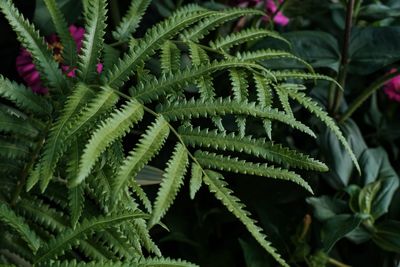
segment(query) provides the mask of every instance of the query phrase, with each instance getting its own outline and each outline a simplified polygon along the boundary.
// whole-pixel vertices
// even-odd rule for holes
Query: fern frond
[[[324,80],[335,83],[338,87],[342,89],[341,85],[334,79],[328,76],[320,74],[314,73],[309,73],[298,71],[271,71],[271,74],[275,76],[275,78],[279,81],[291,79],[310,80]]]
[[[254,28],[245,29],[237,32],[235,32],[223,37],[220,37],[214,41],[210,41],[210,46],[215,49],[219,49],[227,51],[232,47],[240,44],[259,39],[269,37],[280,40],[284,42],[290,46],[290,43],[284,38],[276,32],[270,31],[264,29]]]
[[[214,171],[206,170],[203,179],[204,183],[207,184],[211,192],[215,193],[216,196],[228,209],[231,212],[245,225],[248,230],[252,235],[265,250],[280,264],[285,267],[289,267],[289,265],[283,260],[281,256],[271,244],[266,240],[261,228],[256,225],[254,220],[249,217],[250,213],[245,210],[245,205],[241,203],[239,199],[233,195],[231,190],[226,187],[227,185],[222,175]]]
[[[22,159],[26,158],[29,154],[30,152],[28,147],[24,145],[19,142],[0,139],[0,156],[11,160],[18,159]]]
[[[161,257],[161,251],[153,241],[150,236],[147,226],[146,221],[142,219],[139,219],[132,222],[132,227],[135,229],[137,236],[141,242],[148,252],[154,253],[156,256]],[[123,228],[123,224],[121,227]]]
[[[311,74],[315,74],[313,67],[308,63],[304,60],[288,52],[279,50],[267,49],[262,49],[264,50],[259,50],[248,52],[241,52],[243,53],[237,52],[236,57],[244,61],[251,61],[249,62],[268,60],[272,59],[287,58],[293,59],[299,62],[305,66],[311,73]]]
[[[120,51],[117,49],[109,45],[105,44],[104,43],[103,54],[103,72],[106,73],[111,70],[113,66],[117,63],[120,56]]]
[[[160,116],[148,129],[143,135],[142,139],[139,142],[135,149],[130,152],[128,157],[123,163],[119,169],[118,174],[114,180],[113,186],[113,190],[114,200],[120,199],[120,197],[128,180],[131,179],[131,183],[135,184],[139,187],[135,182],[134,178],[137,174],[154,156],[160,150],[169,134],[169,126],[167,122]],[[151,205],[146,205],[147,210],[151,210]],[[135,186],[133,189],[135,190]]]
[[[138,254],[130,243],[125,235],[117,228],[113,229],[114,228],[111,228],[99,233],[100,238],[107,243],[106,244],[107,248],[111,250],[121,258],[130,259],[136,256],[137,258]]]
[[[193,264],[186,261],[180,260],[175,260],[167,258],[156,258],[152,259],[145,259],[139,260],[139,264],[138,267],[198,267],[198,265]]]
[[[48,85],[54,89],[64,91],[67,85],[65,76],[61,72],[50,51],[47,47],[43,38],[39,34],[32,24],[29,23],[15,7],[12,0],[4,0],[0,2],[0,8],[14,30],[17,34],[18,39],[28,50],[32,55],[33,60],[38,71],[40,72],[42,80]]]
[[[183,183],[183,179],[187,168],[188,162],[188,155],[187,150],[182,144],[178,143],[175,148],[174,152],[171,158],[168,162],[166,171],[164,175],[164,179],[160,185],[154,205],[153,211],[150,219],[148,223],[149,227],[153,226],[159,222],[171,205],[175,198],[180,188]]]
[[[256,73],[254,73],[253,76],[255,84],[256,91],[258,103],[264,108],[271,108],[273,99],[271,85],[271,81],[267,79],[263,76]],[[272,139],[272,124],[270,120],[264,120],[263,123],[264,128],[270,140]]]
[[[167,41],[162,45],[161,52],[161,68],[164,74],[165,73],[174,73],[180,70],[180,66],[181,56],[180,51],[176,45],[172,42],[171,41]]]
[[[71,224],[73,228],[75,228],[82,213],[85,199],[84,192],[84,184],[82,183],[75,187],[69,189],[68,191],[68,195],[71,220]]]
[[[191,173],[190,184],[190,195],[191,199],[193,199],[200,188],[202,184],[202,178],[203,172],[202,174],[202,169],[198,164],[194,163],[192,163]]]
[[[279,121],[303,132],[315,138],[315,135],[311,129],[307,126],[282,112],[272,109],[264,109],[254,103],[255,102],[241,103],[227,99],[219,98],[214,101],[205,101],[192,99],[188,101],[182,101],[170,103],[167,103],[158,107],[158,111],[168,120],[178,120],[203,117],[208,117],[216,115],[224,115],[229,114],[253,116],[257,118],[261,118]]]
[[[10,133],[12,134],[35,138],[39,135],[39,130],[33,126],[29,119],[22,118],[15,115],[13,115],[7,114],[1,111],[0,112],[0,132]]]
[[[226,171],[245,174],[267,177],[271,178],[291,181],[301,186],[311,193],[314,193],[308,183],[297,174],[290,171],[265,164],[261,164],[249,162],[228,156],[218,155],[218,154],[201,151],[197,151],[195,154],[196,159],[203,168],[217,169],[222,171]]]
[[[94,218],[90,220],[85,220],[80,224],[77,225],[75,229],[69,229],[65,231],[57,236],[53,238],[44,246],[39,250],[36,257],[35,262],[38,263],[48,260],[61,254],[66,250],[70,249],[74,245],[78,239],[92,234],[97,230],[102,230],[110,227],[114,227],[121,223],[125,221],[139,218],[143,218],[145,215],[140,212],[129,212],[131,213],[126,213],[111,215],[106,217],[102,217]]]
[[[225,11],[218,13],[211,17],[206,19],[195,26],[191,29],[186,31],[179,37],[183,40],[196,42],[200,40],[204,37],[211,31],[224,23],[235,19],[243,16],[258,15],[262,16],[263,12],[255,9],[237,8],[232,8]]]
[[[125,83],[133,72],[137,69],[140,64],[137,64],[146,60],[155,53],[155,50],[159,48],[167,40],[174,36],[187,27],[203,18],[216,13],[209,11],[190,12],[183,8],[181,11],[176,13],[166,20],[156,25],[147,31],[146,35],[124,56],[106,76],[105,79],[106,84],[114,88],[119,88]]]
[[[67,98],[63,108],[61,114],[51,128],[49,135],[44,146],[42,156],[39,162],[36,166],[38,174],[41,176],[41,189],[44,191],[53,176],[53,173],[59,160],[63,154],[68,148],[71,142],[67,142],[67,135],[71,126],[71,120],[82,108],[90,96],[92,96],[90,89],[86,85],[79,83],[73,90],[71,96]],[[28,190],[35,184],[34,181],[35,177],[31,174],[30,178]]]
[[[218,71],[233,68],[258,68],[258,65],[250,62],[242,62],[236,59],[231,59],[224,61],[217,61],[210,64],[193,67],[176,73],[164,75],[158,79],[154,78],[154,79],[145,83],[141,83],[131,90],[134,97],[139,100],[145,103],[157,99],[161,96],[171,92],[177,91],[200,77],[204,77]],[[214,95],[211,92],[207,92],[207,95]]]
[[[278,97],[282,107],[286,114],[292,117],[294,117],[294,115],[292,111],[292,109],[289,102],[289,98],[287,93],[285,90],[281,90],[280,87],[280,85],[276,85],[278,86],[275,86],[275,91]]]
[[[112,33],[114,38],[119,41],[127,41],[135,31],[139,25],[146,10],[151,2],[151,0],[132,0],[130,6],[128,10],[122,19],[122,20],[114,32]]]
[[[355,166],[359,173],[362,173],[356,157],[353,152],[350,146],[347,142],[339,128],[331,117],[329,117],[328,113],[321,108],[318,104],[309,97],[307,97],[304,93],[296,91],[291,90],[287,90],[290,97],[294,99],[298,102],[305,108],[318,117],[336,136],[345,149],[349,154]]]
[[[0,74],[0,96],[14,103],[17,107],[35,114],[42,115],[48,115],[52,112],[52,108],[49,102],[43,97],[32,92],[32,90],[9,80],[4,77]]]
[[[87,12],[85,12],[85,32],[83,41],[82,50],[79,56],[78,67],[78,75],[82,81],[87,82],[91,82],[98,74],[96,70],[96,66],[99,60],[103,47],[104,42],[103,38],[105,33],[106,24],[107,2],[106,0],[91,0],[89,2]]]
[[[16,215],[14,211],[5,204],[0,202],[0,221],[7,225],[17,232],[20,237],[27,243],[31,250],[35,253],[39,249],[41,245],[41,241],[34,231],[32,231],[29,226],[24,220],[24,219]]]
[[[234,100],[238,101],[239,102],[246,102],[248,98],[248,88],[247,75],[245,71],[232,68],[229,72],[232,88]],[[240,135],[243,136],[245,135],[246,125],[246,118],[241,116],[237,116],[239,117],[236,117],[236,122],[238,126]]]
[[[63,47],[62,51],[62,57],[66,65],[71,66],[76,66],[77,52],[77,46],[68,29],[68,25],[64,16],[61,11],[57,5],[56,0],[44,0],[44,1],[52,19],[56,31],[61,41]]]
[[[192,129],[183,127],[179,129],[179,134],[186,145],[194,146],[209,147],[218,150],[226,150],[245,153],[262,158],[266,160],[280,164],[284,164],[301,169],[312,170],[323,172],[328,171],[328,167],[323,163],[299,152],[295,150],[292,150],[264,139],[255,139],[249,136],[241,137],[233,133],[220,132],[216,130],[211,131],[207,129],[203,131],[199,128]]]
[[[101,123],[101,126],[93,133],[91,138],[83,152],[80,163],[80,169],[76,178],[70,182],[70,186],[76,186],[84,180],[89,174],[102,152],[113,142],[118,138],[124,136],[134,123],[140,121],[144,113],[142,105],[135,100],[132,100],[123,106],[121,110],[118,110],[113,113],[110,118]]]

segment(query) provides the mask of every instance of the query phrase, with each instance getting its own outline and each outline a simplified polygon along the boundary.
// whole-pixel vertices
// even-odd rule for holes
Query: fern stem
[[[329,263],[332,265],[339,267],[352,267],[348,265],[347,265],[332,258],[329,258],[328,260],[328,264]]]
[[[15,206],[22,191],[22,190],[26,183],[27,177],[29,174],[31,169],[35,163],[36,160],[45,142],[48,130],[50,126],[50,122],[44,131],[35,148],[31,159],[24,167],[21,173],[21,174],[20,178],[17,183],[16,188],[11,199],[10,204],[11,206]]]
[[[353,15],[355,0],[348,0],[346,18],[346,22],[344,36],[341,58],[341,62],[339,70],[338,79],[337,79],[342,88],[344,88],[346,82],[347,72],[349,60],[349,48],[353,19]],[[340,106],[340,104],[343,98],[343,91],[335,86],[331,88],[329,106],[329,110],[333,113],[331,114],[336,114]]]
[[[343,122],[347,120],[368,98],[375,92],[393,78],[398,75],[400,75],[400,70],[395,71],[397,72],[390,73],[378,79],[374,82],[356,98],[353,102],[340,119],[339,122]]]

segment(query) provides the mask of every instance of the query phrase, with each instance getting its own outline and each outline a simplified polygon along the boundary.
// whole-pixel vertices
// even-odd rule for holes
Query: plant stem
[[[352,267],[348,265],[347,265],[332,258],[329,258],[328,260],[328,264],[329,263],[335,266],[340,267]]]
[[[378,79],[374,82],[355,99],[354,101],[343,115],[340,120],[340,122],[343,122],[347,120],[364,102],[376,91],[380,88],[386,83],[393,78],[398,75],[400,75],[400,70],[397,70],[397,71],[386,75]]]
[[[355,0],[348,0],[347,6],[346,19],[346,24],[345,28],[343,45],[342,49],[341,60],[338,77],[338,82],[344,89],[345,87],[346,79],[349,60],[349,47],[351,34],[352,22],[354,8]],[[343,96],[343,91],[335,86],[331,88],[329,105],[329,109],[332,114],[336,114],[342,100]]]

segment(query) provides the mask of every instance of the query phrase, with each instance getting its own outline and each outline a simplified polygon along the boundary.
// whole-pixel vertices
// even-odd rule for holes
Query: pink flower
[[[397,76],[396,76],[387,82],[384,87],[384,91],[386,95],[387,95],[389,99],[398,102],[400,102],[400,75],[399,75]],[[397,71],[396,69],[391,69],[389,73],[393,73]]]
[[[39,72],[37,70],[33,62],[31,55],[26,49],[22,48],[20,53],[16,59],[16,65],[18,74],[23,78],[27,85],[31,88],[33,92],[44,94],[48,92],[48,89],[44,87],[41,81]],[[48,42],[48,47],[52,50],[54,59],[60,64],[60,67],[67,77],[76,77],[75,70],[76,72],[76,67],[63,64],[62,53],[63,47],[57,35],[53,34],[46,38],[47,44]],[[72,25],[69,27],[69,31],[77,46],[77,53],[79,53],[82,47],[83,40],[85,31],[83,28]],[[103,66],[100,62],[97,66],[97,72],[101,74]]]
[[[237,3],[238,6],[243,7],[253,7],[258,5],[262,3],[265,3],[265,10],[268,15],[263,19],[267,21],[270,20],[272,16],[275,24],[282,26],[286,26],[289,22],[289,18],[287,17],[280,11],[277,12],[278,8],[277,4],[276,6],[276,1],[278,1],[279,5],[280,5],[285,1],[283,0],[239,0]]]

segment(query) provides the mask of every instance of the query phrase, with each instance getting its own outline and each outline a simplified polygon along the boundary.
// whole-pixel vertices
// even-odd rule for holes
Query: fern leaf
[[[153,226],[159,222],[169,208],[176,196],[183,182],[184,175],[188,164],[188,154],[186,149],[183,145],[179,143],[176,147],[171,159],[167,162],[167,168],[162,182],[158,191],[153,210],[152,215],[148,223],[149,227]]]
[[[110,45],[104,44],[103,53],[103,72],[106,73],[111,70],[113,66],[117,63],[120,56],[120,51]]]
[[[29,226],[24,220],[24,219],[16,215],[14,211],[5,204],[0,202],[0,222],[3,222],[17,232],[20,237],[25,241],[26,241],[28,245],[34,253],[39,249],[41,245],[41,241],[37,235],[31,230]]]
[[[69,229],[65,231],[57,236],[53,238],[43,247],[38,251],[36,259],[36,263],[42,262],[51,259],[51,258],[61,254],[72,246],[75,245],[77,240],[81,238],[91,234],[97,230],[102,230],[110,227],[114,227],[119,224],[125,221],[134,219],[143,218],[145,215],[139,212],[129,212],[131,213],[126,213],[107,216],[108,217],[102,217],[94,218],[90,220],[84,220],[82,224],[78,224],[75,229]]]
[[[156,256],[161,257],[161,252],[159,248],[157,246],[152,240],[150,236],[149,232],[147,228],[146,221],[142,219],[139,219],[132,222],[132,226],[135,230],[138,238],[139,238],[141,242],[147,250],[149,252],[153,252]]]
[[[262,118],[272,120],[276,120],[295,128],[315,138],[315,135],[309,127],[282,112],[272,109],[264,109],[258,106],[256,106],[254,102],[246,103],[240,103],[227,99],[219,98],[214,101],[197,101],[194,99],[165,104],[158,107],[158,111],[168,120],[178,120],[203,117],[208,117],[216,115],[224,115],[229,114],[253,116],[258,118]]]
[[[0,155],[1,157],[11,159],[11,160],[16,159],[21,159],[26,158],[29,154],[29,147],[27,147],[19,142],[13,142],[8,140],[4,140],[0,139]]]
[[[339,128],[331,117],[314,101],[303,93],[291,90],[287,90],[290,97],[294,99],[298,102],[304,107],[312,113],[316,115],[336,136],[340,142],[349,154],[355,166],[359,173],[361,173],[360,167],[358,163],[357,159],[352,150],[350,146],[347,142]]]
[[[193,264],[186,261],[180,260],[174,260],[167,258],[155,258],[153,259],[143,259],[139,261],[139,267],[198,267],[198,265]]]
[[[191,68],[184,71],[171,74],[171,73],[163,76],[159,79],[154,78],[154,79],[145,83],[140,83],[137,87],[132,89],[132,95],[137,99],[145,103],[146,103],[159,98],[161,96],[171,92],[175,92],[189,84],[200,77],[205,77],[215,72],[231,68],[258,68],[257,64],[246,62],[242,62],[235,59],[231,59],[226,61],[214,62],[209,64]],[[214,94],[208,91],[207,94],[208,96],[212,96]]]
[[[265,139],[255,139],[248,136],[242,137],[239,136],[234,133],[227,134],[226,132],[220,132],[216,130],[212,131],[207,130],[200,130],[200,128],[190,129],[192,128],[179,128],[179,134],[186,145],[194,146],[209,147],[218,150],[229,150],[229,151],[245,153],[279,164],[284,164],[301,169],[312,170],[323,172],[328,171],[328,167],[323,163],[297,151],[286,148]]]
[[[258,15],[263,15],[262,12],[254,9],[238,8],[232,8],[225,11],[217,13],[217,14],[211,17],[206,19],[191,29],[184,32],[181,36],[181,40],[189,40],[195,42],[199,41],[211,31],[216,28],[222,24],[226,22],[243,16]]]
[[[54,89],[64,91],[67,85],[66,80],[58,66],[58,64],[53,60],[53,56],[45,43],[44,39],[40,37],[38,32],[33,25],[29,23],[15,7],[12,0],[4,0],[0,2],[0,8],[14,30],[17,34],[18,39],[28,50],[32,55],[33,60],[37,69],[40,73],[45,85],[48,85]]]
[[[292,54],[285,51],[276,50],[268,49],[263,49],[265,50],[259,50],[250,52],[246,52],[240,53],[239,51],[236,55],[237,58],[241,59],[241,60],[254,62],[255,61],[260,61],[272,59],[287,58],[293,59],[301,63],[313,74],[314,74],[314,70],[312,66],[302,59]]]
[[[180,70],[180,63],[181,59],[180,58],[181,56],[180,51],[176,45],[170,41],[168,41],[163,44],[161,51],[161,68],[163,72],[163,73],[167,73],[171,72],[173,73],[179,70]]]
[[[294,115],[291,108],[289,101],[289,98],[287,93],[285,90],[281,90],[279,85],[275,86],[275,92],[276,92],[282,107],[286,114],[292,117],[294,117]]]
[[[269,37],[280,40],[284,42],[290,46],[290,43],[284,38],[276,32],[270,31],[264,29],[252,28],[241,30],[242,31],[232,33],[228,36],[220,37],[216,40],[210,42],[210,46],[215,49],[219,49],[227,51],[232,47],[238,45],[259,39]]]
[[[272,105],[273,98],[270,83],[271,85],[271,81],[262,76],[258,74],[254,73],[253,76],[255,84],[256,91],[258,103],[264,108],[270,108]],[[272,124],[270,120],[263,120],[263,125],[269,139],[272,139]]]
[[[269,166],[265,164],[261,164],[248,162],[237,158],[232,158],[228,156],[218,155],[214,153],[210,153],[201,151],[197,151],[195,154],[196,159],[202,167],[219,170],[252,175],[267,177],[271,178],[291,181],[301,186],[311,193],[314,193],[308,183],[297,174],[293,172],[272,166]]]
[[[84,204],[85,197],[84,194],[84,184],[81,184],[77,186],[68,190],[69,208],[70,208],[71,218],[71,224],[73,228],[75,228],[82,213]]]
[[[86,85],[79,83],[74,89],[71,96],[66,101],[61,113],[57,120],[51,128],[48,139],[44,145],[41,159],[36,167],[40,173],[41,177],[41,189],[44,191],[53,176],[53,173],[59,160],[63,154],[68,148],[71,142],[67,142],[67,135],[71,126],[71,120],[81,109],[91,95],[90,89]],[[29,185],[34,186],[34,178],[31,174]]]
[[[30,123],[28,119],[22,118],[14,115],[10,115],[0,111],[0,132],[10,133],[12,134],[35,138],[39,133],[38,129],[37,129]]]
[[[57,33],[60,39],[63,46],[62,53],[62,57],[66,65],[71,66],[76,66],[77,50],[77,46],[68,29],[68,25],[61,11],[57,5],[56,0],[44,0],[47,8],[50,14]]]
[[[232,68],[229,71],[230,78],[232,86],[233,95],[235,100],[239,102],[243,102],[247,101],[248,95],[248,85],[246,73],[245,71]],[[237,116],[236,120],[239,130],[241,136],[245,136],[246,124],[246,118],[241,116]]]
[[[113,186],[113,191],[114,199],[120,199],[121,194],[128,180],[131,179],[131,183],[132,183],[138,187],[141,187],[135,183],[134,178],[137,174],[151,159],[160,150],[169,134],[169,125],[161,116],[157,118],[156,122],[152,124],[144,134],[142,138],[139,142],[135,149],[130,152],[128,158],[124,161],[119,170],[117,176],[114,181]],[[150,211],[152,206],[146,205],[146,208]],[[135,190],[135,186],[133,189]]]
[[[122,137],[130,129],[134,123],[140,121],[144,113],[142,105],[135,100],[131,100],[130,102],[123,106],[121,110],[118,110],[111,115],[111,117],[104,121],[98,129],[93,134],[85,148],[80,163],[80,169],[76,178],[71,181],[70,185],[75,186],[82,182],[90,173],[90,172],[103,151],[118,138]]]
[[[342,89],[341,85],[334,79],[328,76],[315,73],[309,73],[297,71],[271,71],[271,75],[273,75],[278,81],[291,79],[310,80],[324,80],[335,83],[338,87]]]
[[[146,60],[154,54],[156,49],[158,49],[164,42],[177,34],[185,28],[205,17],[214,14],[214,12],[208,11],[189,12],[184,9],[166,20],[156,25],[147,31],[146,35],[126,54],[106,76],[105,79],[106,84],[114,88],[119,88],[127,81],[130,76],[138,67],[140,63]]]
[[[135,31],[139,25],[146,10],[151,2],[151,0],[132,0],[129,8],[127,12],[123,17],[121,22],[113,33],[112,33],[114,38],[119,41],[127,41],[130,37]]]
[[[93,80],[97,76],[96,66],[99,60],[103,46],[104,42],[103,38],[105,33],[106,23],[106,12],[107,0],[93,0],[89,2],[88,9],[85,15],[85,31],[81,54],[79,55],[78,74],[82,81],[89,82]]]
[[[142,259],[138,261],[124,261],[126,262],[118,261],[106,261],[108,260],[100,261],[96,261],[86,262],[73,260],[69,261],[68,260],[60,261],[56,261],[52,260],[38,265],[40,267],[198,267],[198,265],[193,264],[186,261],[180,260],[174,260],[167,258],[157,258],[151,259]]]
[[[29,89],[22,85],[18,85],[16,82],[12,82],[0,75],[0,96],[14,103],[18,107],[24,110],[26,110],[39,115],[47,115],[47,116],[51,113],[52,109],[51,105],[47,102],[45,98],[34,93]]]
[[[265,250],[280,264],[285,267],[290,267],[282,258],[278,253],[274,247],[265,239],[265,235],[262,233],[262,229],[255,224],[254,220],[249,217],[250,213],[245,210],[245,206],[240,202],[238,198],[233,195],[231,190],[226,187],[227,184],[224,180],[222,175],[214,171],[206,170],[203,179],[205,183],[210,187],[210,191],[214,192],[216,196],[228,209],[231,212],[245,225],[248,230],[252,235]]]
[[[192,163],[191,175],[190,184],[190,195],[191,199],[193,199],[200,188],[202,184],[202,178],[203,172],[202,174],[202,169],[198,164]]]
[[[136,252],[133,248],[132,246],[125,235],[120,231],[117,229],[113,229],[111,228],[98,234],[103,241],[105,241],[107,245],[106,246],[121,258],[123,257],[128,260],[132,258],[133,257],[138,256]]]

